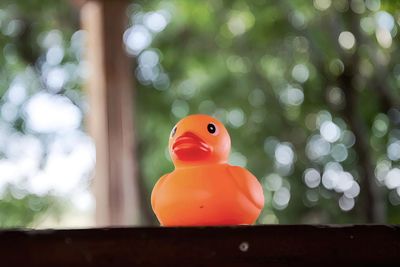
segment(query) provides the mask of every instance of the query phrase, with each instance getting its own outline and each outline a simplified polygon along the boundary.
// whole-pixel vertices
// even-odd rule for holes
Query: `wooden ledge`
[[[162,228],[107,228],[64,230],[0,230],[0,266],[58,266],[176,266],[319,266],[400,266],[400,226],[376,225],[332,226],[318,225],[271,225],[265,226]]]

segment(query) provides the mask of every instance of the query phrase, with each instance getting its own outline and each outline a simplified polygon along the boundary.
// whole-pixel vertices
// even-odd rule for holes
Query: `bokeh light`
[[[265,195],[265,208],[257,223],[358,223],[367,221],[366,199],[376,191],[381,193],[373,196],[387,207],[380,211],[389,222],[399,222],[400,192],[400,117],[399,104],[400,66],[397,62],[399,17],[395,3],[373,0],[334,1],[322,0],[286,3],[234,1],[228,5],[219,1],[207,2],[182,2],[174,1],[133,1],[126,11],[128,22],[122,38],[127,53],[134,63],[131,73],[135,83],[135,129],[138,140],[138,167],[147,196],[158,178],[173,168],[166,148],[171,127],[180,119],[192,113],[205,113],[215,116],[225,124],[232,137],[232,150],[228,163],[248,168],[261,181]],[[92,225],[94,218],[95,200],[90,189],[96,148],[86,132],[84,116],[90,108],[82,84],[89,75],[88,63],[84,57],[86,32],[78,28],[78,13],[65,1],[31,3],[35,8],[25,3],[12,3],[8,0],[0,5],[1,80],[0,85],[0,199],[5,203],[24,203],[28,214],[42,214],[44,219],[34,219],[18,223],[24,226],[42,227]],[[366,183],[374,188],[367,192]],[[155,223],[155,219],[149,216],[148,221]]]

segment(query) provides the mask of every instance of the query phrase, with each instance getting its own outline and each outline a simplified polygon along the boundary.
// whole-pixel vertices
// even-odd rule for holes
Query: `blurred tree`
[[[134,1],[131,10],[132,25],[125,37],[128,51],[138,58],[136,75],[140,83],[138,115],[139,119],[143,173],[149,190],[160,175],[173,167],[165,151],[169,131],[176,121],[190,113],[204,113],[213,114],[226,123],[231,133],[233,142],[232,164],[245,165],[257,175],[265,186],[266,208],[258,223],[326,223],[399,222],[400,218],[398,214],[400,175],[399,89],[398,36],[399,19],[398,4],[391,1],[367,0],[340,1],[316,0],[312,2],[296,1],[201,1]]]
[[[214,115],[224,122],[231,134],[233,146],[230,163],[246,166],[263,182],[267,205],[258,223],[331,223],[400,222],[400,117],[399,102],[400,69],[399,32],[400,23],[399,2],[386,0],[345,0],[283,1],[255,0],[211,1],[154,0],[150,1],[133,1],[127,13],[132,23],[123,36],[127,51],[138,61],[133,76],[137,81],[136,111],[141,173],[146,188],[148,207],[150,211],[149,193],[160,176],[173,168],[166,150],[170,130],[179,119],[191,113],[205,113]],[[51,135],[29,131],[26,126],[28,121],[19,105],[14,119],[8,120],[10,86],[17,75],[30,75],[32,92],[44,90],[49,93],[68,97],[79,109],[84,110],[84,98],[79,90],[82,76],[77,74],[83,63],[80,57],[80,44],[83,33],[77,30],[76,13],[63,1],[2,1],[0,7],[1,45],[4,57],[0,57],[1,69],[0,93],[4,95],[1,104],[2,125],[25,134],[34,134],[45,145]],[[56,50],[46,43],[58,38],[65,54],[59,64],[69,73],[67,81],[54,89],[46,78],[46,62]],[[0,201],[7,198],[8,204],[28,199],[3,193]],[[0,145],[0,154],[9,157],[6,147]],[[0,204],[0,216],[9,212]],[[50,191],[40,197],[49,202]],[[42,163],[46,167],[46,155]],[[26,219],[22,224],[30,224]]]
[[[87,136],[79,129],[82,116],[80,110],[84,110],[85,101],[80,89],[83,77],[81,55],[82,34],[79,30],[79,19],[77,10],[72,9],[67,1],[4,1],[0,2],[0,43],[1,51],[0,110],[1,114],[0,123],[0,227],[18,227],[27,226],[34,227],[49,218],[53,221],[61,216],[61,211],[69,208],[74,200],[78,202],[87,196],[87,178],[94,161],[89,152],[92,146]]]

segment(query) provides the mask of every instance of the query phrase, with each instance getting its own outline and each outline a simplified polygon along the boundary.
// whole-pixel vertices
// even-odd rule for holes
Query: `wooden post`
[[[83,28],[86,32],[86,58],[88,62],[89,71],[87,89],[89,104],[88,126],[90,132],[96,143],[96,165],[94,181],[94,188],[96,199],[96,221],[98,226],[115,225],[139,225],[139,214],[140,210],[137,168],[134,145],[133,118],[134,109],[133,104],[133,79],[130,61],[125,52],[123,41],[123,33],[127,24],[126,8],[128,4],[128,0],[90,0],[85,2],[81,9],[81,20]]]

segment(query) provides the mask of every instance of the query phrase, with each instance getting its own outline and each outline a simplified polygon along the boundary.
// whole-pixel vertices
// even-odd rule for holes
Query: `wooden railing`
[[[109,228],[66,230],[10,230],[0,231],[0,266],[8,267],[41,266],[57,267],[70,266],[224,266],[230,267],[241,266],[336,266],[400,266],[400,226],[368,225],[346,226],[277,225],[269,226],[210,227],[188,228]]]

